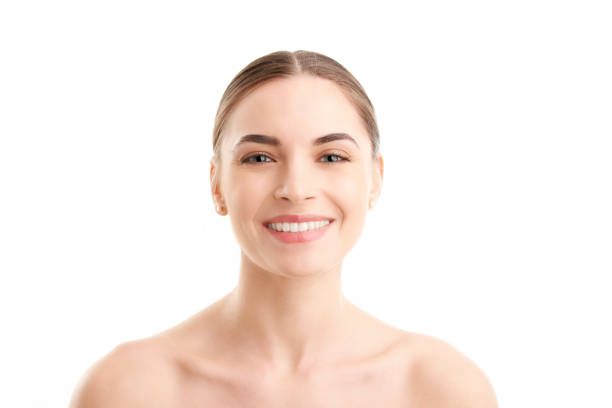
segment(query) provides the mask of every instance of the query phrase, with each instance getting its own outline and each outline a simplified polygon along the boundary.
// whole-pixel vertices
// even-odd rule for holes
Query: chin
[[[310,261],[306,261],[306,260],[275,263],[273,269],[283,276],[292,277],[300,277],[313,276],[325,273],[330,270],[329,263],[321,262],[321,258]]]

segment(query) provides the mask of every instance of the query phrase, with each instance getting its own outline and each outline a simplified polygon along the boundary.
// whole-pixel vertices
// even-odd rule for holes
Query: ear
[[[224,204],[223,198],[221,193],[219,175],[219,167],[215,160],[214,155],[210,160],[210,183],[211,193],[213,201],[213,205],[217,208],[220,205]]]
[[[370,193],[369,198],[369,202],[376,202],[381,194],[384,172],[384,166],[382,154],[379,153],[377,159],[371,164],[373,165],[372,172],[372,181]]]

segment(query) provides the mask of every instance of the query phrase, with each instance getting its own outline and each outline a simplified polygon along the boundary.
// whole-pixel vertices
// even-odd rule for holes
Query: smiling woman
[[[268,54],[248,64],[231,82],[222,97],[214,124],[210,179],[212,197],[219,215],[228,215],[241,251],[240,282],[230,293],[178,325],[150,337],[121,344],[95,364],[84,377],[73,396],[72,407],[135,407],[144,406],[185,407],[207,406],[230,407],[320,406],[449,407],[493,408],[497,406],[494,390],[484,373],[464,355],[440,339],[395,328],[366,313],[344,297],[341,286],[342,262],[361,236],[367,213],[382,192],[383,164],[373,106],[359,82],[339,63],[321,54],[306,51],[284,52]]]

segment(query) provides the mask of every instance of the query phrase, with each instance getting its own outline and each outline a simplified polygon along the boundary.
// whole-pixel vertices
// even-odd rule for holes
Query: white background
[[[611,407],[610,274],[612,270],[612,117],[612,15],[602,1],[422,1],[403,5],[380,2],[255,2],[210,6],[203,2],[123,1],[4,1],[0,7],[0,343],[0,407],[66,407],[76,382],[93,362],[121,342],[151,335],[174,325],[225,295],[237,283],[239,251],[228,218],[218,216],[213,209],[208,177],[214,114],[223,91],[235,73],[255,58],[273,51],[307,49],[328,55],[347,67],[364,86],[376,108],[385,163],[384,193],[368,219],[362,238],[347,258],[343,270],[344,293],[351,301],[380,319],[405,330],[430,334],[449,342],[478,364],[491,379],[502,407]]]

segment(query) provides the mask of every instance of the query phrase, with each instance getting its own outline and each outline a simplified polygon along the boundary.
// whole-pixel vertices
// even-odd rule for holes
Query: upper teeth
[[[303,232],[308,230],[312,230],[320,228],[330,223],[330,220],[324,220],[322,221],[315,221],[299,223],[290,223],[286,222],[282,223],[273,223],[267,224],[268,228],[278,231],[287,232]]]

